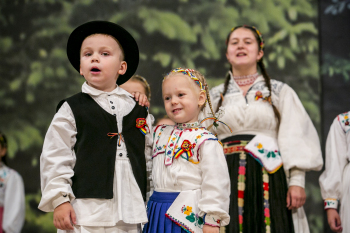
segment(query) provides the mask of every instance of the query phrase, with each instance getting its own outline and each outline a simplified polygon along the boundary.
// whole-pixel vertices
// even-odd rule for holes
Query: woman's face
[[[233,69],[240,69],[244,68],[249,69],[253,68],[257,66],[257,62],[263,57],[263,51],[259,49],[258,41],[255,37],[253,32],[249,29],[241,27],[237,29],[232,32],[229,38],[227,47],[226,56]]]

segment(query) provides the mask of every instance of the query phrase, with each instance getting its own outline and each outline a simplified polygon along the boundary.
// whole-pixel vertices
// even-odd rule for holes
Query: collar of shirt
[[[110,92],[105,92],[94,88],[88,85],[87,82],[84,82],[83,86],[82,84],[82,92],[88,94],[92,96],[97,96],[95,97],[102,95],[114,95],[112,94],[119,95],[125,95],[130,97],[133,98],[133,95],[132,95],[128,92],[118,86],[112,91]]]

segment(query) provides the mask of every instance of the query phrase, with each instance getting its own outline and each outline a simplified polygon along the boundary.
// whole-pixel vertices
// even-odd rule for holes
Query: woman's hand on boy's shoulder
[[[135,100],[139,102],[139,105],[149,107],[150,105],[149,101],[148,100],[146,95],[139,92],[132,92],[134,93],[130,93],[134,96]]]
[[[72,206],[69,202],[66,202],[58,206],[54,209],[53,219],[54,225],[57,229],[66,230],[73,230],[73,223],[75,226],[76,222],[76,217],[75,212]]]

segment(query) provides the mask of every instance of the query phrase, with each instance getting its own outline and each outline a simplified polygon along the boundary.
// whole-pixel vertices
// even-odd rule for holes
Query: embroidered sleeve
[[[343,178],[343,173],[345,166],[347,166],[349,162],[346,157],[347,151],[347,146],[346,135],[343,130],[339,122],[339,118],[336,118],[331,126],[327,139],[326,143],[325,158],[325,168],[324,172],[320,176],[319,180],[321,191],[322,196],[325,201],[325,208],[337,208],[338,201],[342,196]]]
[[[216,215],[210,214],[206,214],[204,218],[205,225],[211,225],[209,226],[219,227],[221,226],[221,222],[220,218]]]
[[[199,151],[201,162],[199,163],[202,173],[202,197],[199,201],[198,205],[200,210],[199,216],[204,216],[205,213],[206,215],[205,223],[214,225],[214,222],[220,226],[224,226],[228,224],[230,218],[228,214],[230,190],[230,180],[228,172],[228,169],[225,157],[223,153],[223,147],[216,141],[208,140],[200,147]]]

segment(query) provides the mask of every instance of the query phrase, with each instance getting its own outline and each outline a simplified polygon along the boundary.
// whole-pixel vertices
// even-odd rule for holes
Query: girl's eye
[[[177,96],[181,97],[185,95],[186,94],[181,93]]]
[[[170,100],[170,97],[165,97],[164,100]]]

